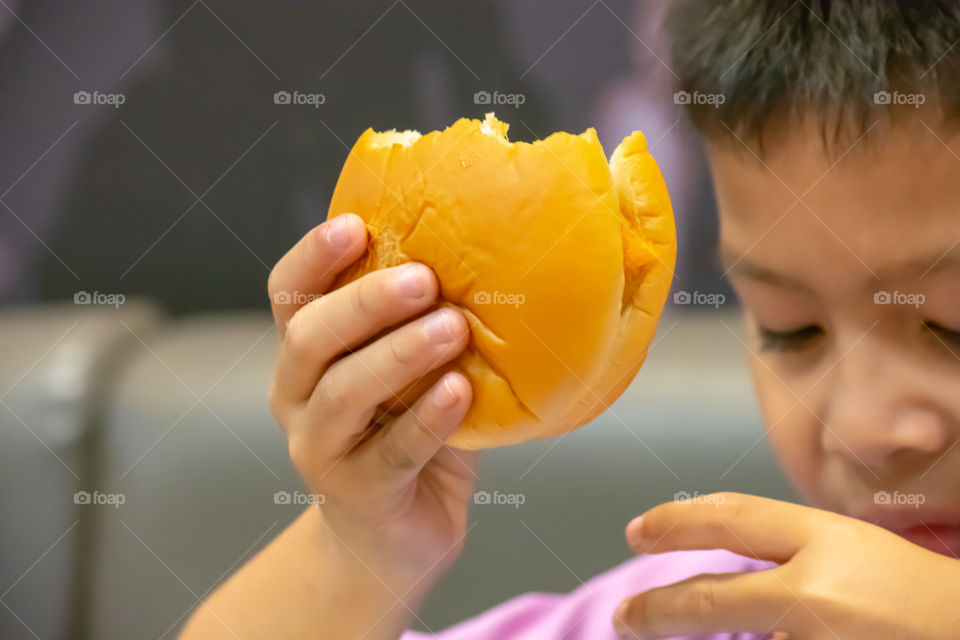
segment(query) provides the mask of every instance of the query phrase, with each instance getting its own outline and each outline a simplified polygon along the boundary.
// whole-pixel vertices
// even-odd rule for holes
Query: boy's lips
[[[921,507],[919,508],[873,510],[859,518],[876,524],[920,546],[932,551],[953,557],[960,557],[960,511]]]
[[[952,557],[960,557],[960,524],[954,523],[926,523],[920,525],[916,525],[900,530],[891,530],[896,534],[918,545],[935,552]]]

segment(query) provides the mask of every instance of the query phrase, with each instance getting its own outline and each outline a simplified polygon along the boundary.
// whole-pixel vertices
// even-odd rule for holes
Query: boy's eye
[[[924,326],[938,337],[954,344],[960,345],[960,330],[951,329],[943,326],[938,323],[929,321],[924,323]]]
[[[776,331],[759,326],[759,333],[761,340],[761,351],[773,349],[784,351],[795,351],[807,346],[816,338],[823,334],[823,330],[817,325],[809,325],[798,329],[787,331]]]

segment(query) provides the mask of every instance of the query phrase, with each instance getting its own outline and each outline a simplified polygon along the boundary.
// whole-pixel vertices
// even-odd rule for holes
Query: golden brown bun
[[[665,184],[641,132],[634,132],[618,146],[609,163],[592,127],[578,136],[559,132],[533,143],[507,141],[507,125],[488,113],[484,121],[460,119],[442,132],[364,132],[351,150],[334,192],[328,217],[352,212],[365,219],[369,236],[368,251],[333,283],[338,287],[374,270],[416,260],[432,268],[440,284],[438,306],[451,306],[463,312],[472,327],[469,345],[457,359],[404,390],[381,415],[397,415],[448,370],[458,370],[473,386],[473,402],[460,428],[446,442],[453,447],[476,449],[506,445],[563,433],[589,422],[611,404],[631,382],[645,358],[671,284],[676,252],[674,220]]]

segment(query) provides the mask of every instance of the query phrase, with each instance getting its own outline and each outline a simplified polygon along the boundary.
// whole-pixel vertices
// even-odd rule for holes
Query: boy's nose
[[[821,443],[825,451],[849,458],[853,463],[866,465],[875,471],[890,471],[889,467],[894,459],[935,458],[943,453],[950,439],[947,420],[934,398],[930,397],[906,375],[902,365],[888,368],[874,366],[869,372],[853,362],[841,363],[834,385],[829,385],[828,397],[822,406],[827,406],[827,415],[822,416]]]

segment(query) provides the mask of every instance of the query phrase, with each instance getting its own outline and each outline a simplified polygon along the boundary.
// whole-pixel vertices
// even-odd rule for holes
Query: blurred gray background
[[[784,498],[791,495],[764,442],[748,379],[735,304],[715,265],[716,222],[700,147],[673,99],[672,74],[663,59],[655,2],[283,2],[66,2],[0,0],[0,442],[0,638],[172,638],[197,602],[298,514],[301,489],[265,400],[276,343],[265,292],[269,268],[302,234],[325,219],[328,199],[349,148],[366,127],[432,130],[494,108],[514,139],[532,140],[558,130],[577,132],[594,125],[608,153],[632,129],[643,129],[670,188],[678,224],[679,256],[674,292],[714,294],[718,304],[697,304],[705,296],[681,296],[669,304],[646,366],[628,392],[592,425],[564,437],[490,452],[482,460],[478,489],[524,496],[522,506],[476,504],[466,554],[420,614],[418,627],[437,630],[524,591],[565,591],[631,556],[621,533],[630,517],[676,494],[734,489]],[[523,96],[520,106],[476,104],[475,94],[485,92]]]

